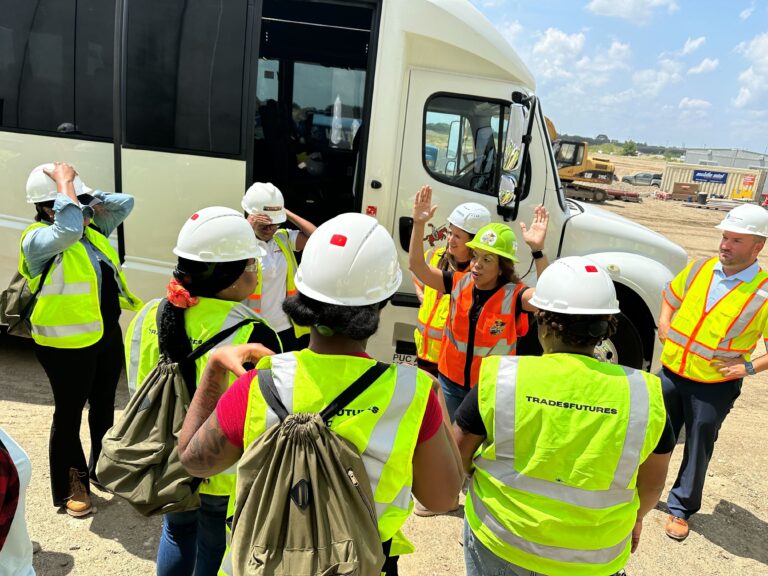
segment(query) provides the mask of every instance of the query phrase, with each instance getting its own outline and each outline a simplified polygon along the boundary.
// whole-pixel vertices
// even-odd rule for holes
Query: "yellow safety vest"
[[[417,327],[414,332],[414,336],[418,358],[437,364],[439,357],[441,343],[450,305],[450,296],[427,286],[423,286],[423,300],[418,312]],[[431,248],[425,255],[425,259],[430,267],[436,268],[446,248]]]
[[[56,256],[44,281],[30,319],[32,327],[31,336],[38,345],[68,349],[83,348],[96,343],[102,338],[104,326],[101,312],[97,273],[89,257],[85,242],[89,242],[93,247],[108,258],[117,274],[118,295],[121,308],[136,311],[141,307],[142,301],[130,292],[117,255],[106,237],[92,228],[85,228],[83,238]],[[20,247],[19,273],[26,278],[31,292],[37,291],[42,275],[31,277],[24,252]],[[20,246],[28,232],[50,225],[42,222],[36,222],[28,227],[22,234]]]
[[[410,514],[412,507],[411,489],[413,480],[412,461],[432,384],[431,378],[424,372],[413,367],[393,364],[378,380],[347,406],[343,413],[331,420],[330,428],[356,446],[360,453],[371,485],[381,542],[392,540],[390,555],[395,556],[412,552],[414,548],[400,530]],[[276,387],[288,413],[319,412],[376,362],[372,359],[321,354],[306,350],[262,358],[258,365],[258,369],[271,369]],[[269,428],[278,423],[278,418],[268,407],[254,378],[249,394],[243,442],[246,447]],[[232,574],[228,548],[219,574],[228,576]],[[235,497],[230,497],[228,517],[234,515]]]
[[[129,390],[132,395],[159,361],[158,329],[156,319],[160,299],[154,299],[148,303],[132,320],[126,333],[125,342],[126,368]],[[193,349],[225,329],[245,319],[255,318],[250,309],[240,303],[213,298],[199,297],[199,303],[184,311],[185,329]],[[200,487],[200,493],[224,496],[228,496],[234,491],[235,481],[235,467],[206,480]],[[254,324],[248,324],[218,345],[248,343]],[[196,373],[198,383],[207,362],[209,353],[204,355],[196,361]],[[234,374],[230,374],[229,385],[235,380]]]
[[[659,378],[647,373],[575,354],[551,354],[540,357],[491,357],[483,359],[477,401],[488,436],[475,461],[476,470],[465,505],[465,516],[475,536],[499,558],[533,571],[553,576],[610,575],[623,568],[630,554],[631,534],[639,505],[636,482],[638,468],[657,445],[667,419]]]
[[[279,229],[273,237],[277,245],[281,251],[287,263],[286,280],[286,297],[296,294],[295,279],[295,274],[298,267],[295,255],[290,245],[290,241],[288,231],[284,229]],[[263,276],[261,262],[257,260],[258,265],[257,272],[257,285],[253,294],[248,298],[247,302],[248,306],[258,314],[262,312],[262,306],[261,302],[262,298]],[[311,332],[310,328],[297,325],[291,320],[295,336],[298,338]]]
[[[750,358],[757,342],[764,332],[768,318],[768,273],[761,270],[750,283],[741,282],[717,302],[709,311],[705,311],[707,298],[717,258],[711,258],[692,262],[668,284],[664,292],[665,300],[675,311],[661,355],[661,363],[673,372],[691,380],[707,383],[714,383],[728,380],[711,364],[714,359]]]

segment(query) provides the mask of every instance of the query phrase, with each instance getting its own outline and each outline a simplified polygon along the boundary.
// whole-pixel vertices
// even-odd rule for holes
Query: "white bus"
[[[466,0],[0,0],[0,283],[6,284],[17,265],[19,233],[32,221],[33,209],[25,203],[24,187],[30,168],[53,159],[72,162],[90,187],[134,194],[137,207],[115,237],[132,289],[144,299],[161,296],[175,260],[171,251],[182,222],[196,209],[215,204],[238,208],[244,191],[253,181],[271,181],[283,191],[288,208],[318,224],[343,211],[370,213],[389,229],[401,249],[401,264],[406,271],[411,204],[420,184],[431,184],[439,209],[428,242],[439,242],[446,232],[442,223],[454,205],[471,200],[484,204],[500,219],[529,221],[534,207],[542,202],[552,213],[546,250],[550,258],[587,253],[607,268],[615,280],[623,313],[620,332],[603,353],[627,365],[647,366],[653,357],[662,285],[686,264],[685,252],[661,236],[602,210],[564,199],[531,74],[497,30]],[[407,280],[386,310],[381,327],[370,347],[379,358],[412,361],[417,300]],[[535,284],[532,262],[523,249],[518,271],[527,283]]]

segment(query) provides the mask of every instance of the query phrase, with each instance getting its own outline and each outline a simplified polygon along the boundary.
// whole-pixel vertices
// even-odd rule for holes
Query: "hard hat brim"
[[[297,270],[294,281],[296,290],[302,294],[312,299],[323,303],[349,307],[360,306],[370,306],[385,301],[397,292],[402,282],[402,271],[398,270],[397,277],[393,283],[384,291],[380,293],[374,298],[334,298],[317,291],[306,284],[300,276],[300,271]]]
[[[509,253],[484,244],[475,240],[470,241],[466,243],[467,248],[482,250],[487,252],[492,253],[512,261],[514,263],[520,262],[515,255]]]
[[[721,230],[731,232],[738,234],[742,234],[762,237],[767,239],[768,235],[754,231],[749,230],[739,226],[731,225],[725,222],[722,222],[714,227]]]

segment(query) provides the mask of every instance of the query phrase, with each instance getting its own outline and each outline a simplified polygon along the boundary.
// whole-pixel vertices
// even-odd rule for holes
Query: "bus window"
[[[243,70],[244,70],[247,3],[206,0],[192,0],[182,3],[172,0],[133,0],[130,4],[126,45],[126,143],[133,146],[241,156]]]
[[[112,72],[115,0],[40,0],[36,2],[6,2],[0,3],[0,128],[16,129],[49,134],[73,134],[99,138],[110,138],[112,134]]]

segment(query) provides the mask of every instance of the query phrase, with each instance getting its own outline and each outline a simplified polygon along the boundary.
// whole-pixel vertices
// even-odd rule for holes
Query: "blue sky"
[[[745,149],[763,153],[768,148],[768,0],[523,0],[472,0],[476,7],[494,23],[533,72],[544,112],[555,122],[558,132],[591,136],[603,133],[617,140],[631,139],[657,145]]]

